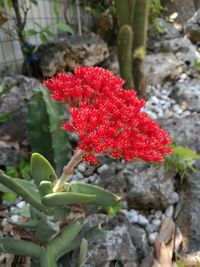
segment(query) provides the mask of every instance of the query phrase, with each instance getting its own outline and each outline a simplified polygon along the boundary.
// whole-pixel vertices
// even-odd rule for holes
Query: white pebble
[[[157,237],[158,237],[158,233],[156,232],[149,234],[149,240],[150,244],[153,244]]]
[[[142,226],[144,226],[148,224],[149,224],[149,223],[148,219],[144,216],[142,215],[138,215],[138,224]]]
[[[97,169],[97,172],[100,174],[107,170],[108,169],[108,165],[106,164],[103,165]]]
[[[151,224],[152,222],[152,226],[153,225],[158,229],[160,227],[161,221],[160,219],[156,219],[152,220]]]
[[[86,165],[84,163],[80,163],[78,166],[78,170],[81,172],[85,172],[86,169]]]
[[[161,219],[162,215],[162,213],[159,209],[158,211],[156,211],[154,215],[156,219]]]
[[[26,205],[26,202],[25,201],[21,201],[17,203],[16,206],[21,209],[22,208]]]
[[[166,217],[172,218],[173,216],[174,211],[174,207],[171,205],[166,209],[165,213]]]
[[[154,226],[156,225],[149,224],[145,226],[145,228],[148,234],[155,232],[157,229],[158,228]]]
[[[76,177],[77,175],[78,179],[83,179],[84,177],[82,173],[80,172],[76,172]]]
[[[122,212],[124,214],[129,222],[130,223],[138,223],[138,213],[137,211],[133,209],[129,211],[124,209],[120,212]]]
[[[20,216],[18,215],[12,215],[10,218],[10,220],[14,222],[18,222],[20,218]]]
[[[155,96],[152,96],[150,99],[151,102],[155,104],[158,104],[159,103],[159,99]]]
[[[179,201],[179,194],[177,192],[173,192],[171,196],[171,203],[174,204],[178,203]]]

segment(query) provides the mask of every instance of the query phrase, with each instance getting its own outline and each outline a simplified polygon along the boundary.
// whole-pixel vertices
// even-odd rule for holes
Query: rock
[[[199,140],[200,124],[200,114],[198,113],[192,113],[192,114],[186,117],[181,118],[181,120],[178,118],[173,118],[167,119],[169,120],[163,119],[159,120],[159,125],[160,123],[161,127],[168,131],[172,139],[176,139],[176,143],[185,147],[188,147],[200,153],[200,144]]]
[[[149,223],[148,219],[144,216],[140,214],[138,216],[138,224],[142,226],[145,226],[149,224]]]
[[[162,212],[159,210],[155,212],[154,217],[157,219],[161,219],[162,215]]]
[[[171,200],[172,204],[177,204],[179,201],[179,194],[177,192],[173,192],[171,196],[172,202]]]
[[[86,171],[86,164],[84,163],[80,163],[78,166],[78,170],[83,173]]]
[[[40,49],[40,58],[39,65],[42,72],[43,77],[52,77],[58,72],[64,71],[66,69],[72,70],[79,65],[89,66],[93,66],[98,64],[107,58],[109,54],[108,48],[105,42],[98,37],[97,35],[93,34],[86,34],[82,35],[77,35],[69,37],[59,39],[54,42],[50,43],[45,47]]]
[[[184,27],[184,32],[189,39],[194,43],[199,43],[200,41],[200,8],[187,22]]]
[[[0,140],[3,140],[6,136],[6,140],[19,141],[23,141],[26,137],[26,128],[25,123],[27,115],[27,101],[31,98],[32,94],[32,88],[41,84],[36,79],[30,78],[20,75],[15,75],[7,77],[0,79],[0,111],[1,117],[5,113],[11,113],[7,120],[1,124],[0,129]]]
[[[149,234],[149,240],[150,244],[153,244],[156,239],[158,236],[158,232],[154,232],[154,233]]]
[[[176,221],[177,226],[179,227],[183,237],[182,252],[185,253],[199,253],[200,241],[200,222],[199,218],[200,204],[200,185],[199,180],[200,164],[200,160],[198,160],[195,164],[198,171],[191,174],[191,177],[190,182],[186,183],[182,186],[182,191],[180,196],[182,205],[180,212]]]
[[[128,185],[127,188],[127,201],[130,208],[138,209],[142,208],[143,209],[164,209],[168,207],[171,203],[171,196],[174,191],[173,181],[172,178],[172,174],[165,172],[163,164],[158,167],[156,167],[149,163],[137,162],[131,164],[127,164],[128,172],[126,169],[124,174],[122,170],[121,176],[126,180]]]
[[[100,175],[101,174],[109,168],[107,164],[105,164],[103,165],[97,169],[97,171]]]
[[[142,228],[137,225],[129,225],[128,227],[128,231],[133,244],[136,248],[137,254],[138,262],[141,262],[143,258],[147,255],[148,255],[150,247],[149,249],[149,246],[146,231]]]
[[[187,103],[188,110],[194,112],[192,111],[200,112],[200,87],[199,80],[187,80],[182,83],[176,83],[171,94],[171,97],[176,100],[179,105],[184,105]]]
[[[125,216],[127,219],[129,223],[138,223],[138,217],[139,219],[138,211],[137,211],[133,209],[128,211],[129,210],[123,209],[121,211]]]
[[[174,213],[174,208],[171,204],[166,210],[165,213],[166,217],[172,218]]]
[[[115,227],[113,230],[108,231],[106,235],[103,239],[92,242],[89,244],[88,255],[87,266],[90,267],[106,267],[111,266],[112,263],[117,263],[124,267],[137,267],[137,255],[135,246],[133,244],[129,235],[128,228],[124,225]]]
[[[174,81],[178,79],[181,74],[182,73],[186,70],[186,66],[185,65],[182,61],[178,60],[174,54],[170,53],[159,53],[155,54],[147,55],[145,61],[145,71],[148,75],[148,83],[151,84],[163,84],[167,81]]]
[[[0,166],[1,168],[6,166],[13,165],[17,165],[19,158],[19,150],[15,148],[12,144],[7,143],[3,141],[0,141],[0,152],[1,150],[0,157]]]
[[[161,220],[159,219],[153,219],[151,223],[152,223],[153,226],[155,226],[155,229],[158,230],[161,224]]]
[[[176,58],[181,61],[187,64],[188,65],[192,65],[197,58],[198,58],[197,55],[196,47],[191,43],[189,39],[182,37],[178,38],[176,38],[174,39],[161,41],[160,46],[161,47],[157,50],[160,52],[168,53],[172,53],[175,54]]]

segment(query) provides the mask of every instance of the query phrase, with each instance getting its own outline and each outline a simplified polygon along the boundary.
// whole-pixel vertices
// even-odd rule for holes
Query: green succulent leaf
[[[120,197],[102,188],[95,185],[88,184],[84,183],[77,182],[75,183],[70,183],[72,192],[75,192],[83,194],[87,194],[96,195],[96,199],[93,202],[95,205],[104,207],[105,206],[113,206],[117,204],[120,200]]]
[[[86,194],[71,192],[57,192],[59,193],[54,193],[45,195],[42,199],[42,203],[47,206],[54,207],[61,205],[74,204],[91,204],[95,201],[96,197],[94,194]]]
[[[33,153],[31,157],[31,172],[32,176],[34,179],[35,184],[39,187],[40,183],[45,180],[46,181],[53,182],[58,179],[58,178],[53,167],[51,165],[47,159],[40,154],[38,153]]]

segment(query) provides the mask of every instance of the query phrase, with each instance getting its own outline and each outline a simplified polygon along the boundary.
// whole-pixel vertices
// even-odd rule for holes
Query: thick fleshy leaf
[[[31,157],[31,172],[32,176],[34,179],[35,184],[39,187],[40,184],[43,180],[52,182],[58,179],[54,169],[47,159],[40,154],[38,153],[33,153]]]
[[[91,204],[95,201],[96,197],[95,195],[90,194],[86,194],[71,192],[59,192],[57,193],[53,193],[45,195],[42,199],[42,203],[47,206],[54,207],[61,205],[74,204]]]
[[[78,193],[85,194],[96,195],[96,199],[93,202],[93,204],[100,206],[111,206],[115,205],[119,202],[120,198],[120,197],[100,187],[93,185],[84,183],[76,182],[77,183],[72,183],[70,184],[72,192],[76,192]]]

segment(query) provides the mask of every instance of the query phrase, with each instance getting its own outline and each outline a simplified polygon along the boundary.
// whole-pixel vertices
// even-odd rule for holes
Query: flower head
[[[114,158],[123,158],[127,161],[137,159],[141,159],[147,161],[162,161],[164,155],[172,152],[171,143],[168,133],[161,129],[157,122],[153,121],[146,113],[141,110],[146,101],[137,98],[135,91],[131,90],[127,91],[122,88],[124,81],[120,78],[116,77],[109,71],[95,67],[78,67],[75,71],[74,75],[70,74],[60,74],[56,77],[45,82],[45,84],[52,93],[52,97],[58,101],[69,104],[69,111],[71,114],[71,120],[63,123],[63,129],[70,131],[75,131],[78,135],[80,140],[78,144],[78,148],[84,151],[84,160],[94,162],[96,161],[95,154],[104,154],[112,156]]]

